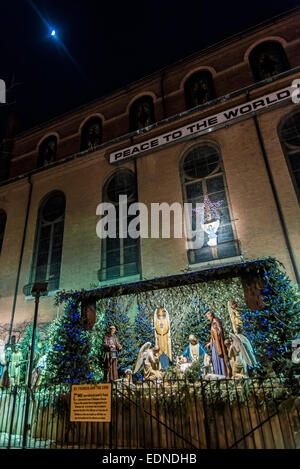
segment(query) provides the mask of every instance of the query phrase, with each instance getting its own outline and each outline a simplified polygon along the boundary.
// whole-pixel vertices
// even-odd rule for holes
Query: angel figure
[[[233,301],[228,301],[228,310],[232,325],[234,333],[237,334],[241,333],[243,324],[241,318],[241,316],[236,303]]]
[[[162,374],[160,361],[159,356],[159,347],[154,345],[153,349],[151,342],[146,342],[141,348],[139,352],[134,371],[133,373],[136,374],[144,362],[144,380],[162,380]]]
[[[207,223],[202,225],[203,230],[207,233],[208,237],[207,245],[212,247],[217,245],[217,232],[219,228],[220,222],[220,220],[215,220],[217,221]]]
[[[170,330],[170,323],[168,311],[164,308],[161,307],[157,310],[156,308],[154,315],[155,342],[156,341],[155,345],[159,347],[159,354],[161,357],[164,353],[170,362],[172,360],[171,337]]]
[[[230,333],[230,340],[226,339],[224,343],[227,349],[231,367],[232,373],[232,377],[237,378],[242,378],[248,376],[248,366],[252,368],[257,365],[257,362],[251,345],[247,337],[241,334],[234,334]]]

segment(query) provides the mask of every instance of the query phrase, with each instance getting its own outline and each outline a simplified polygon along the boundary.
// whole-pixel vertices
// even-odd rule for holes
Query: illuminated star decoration
[[[206,223],[214,219],[220,219],[220,214],[221,206],[223,205],[224,201],[225,200],[221,200],[214,202],[211,201],[208,196],[204,196],[203,206],[204,207],[200,208],[191,209],[195,212],[201,213],[202,210],[204,210],[204,217],[203,222]]]

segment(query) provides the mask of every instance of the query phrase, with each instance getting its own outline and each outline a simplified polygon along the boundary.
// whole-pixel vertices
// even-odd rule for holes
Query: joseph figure
[[[120,344],[118,339],[115,334],[116,330],[115,326],[110,326],[108,333],[104,336],[103,341],[103,347],[105,352],[104,363],[104,369],[106,381],[109,382],[118,379],[118,366],[117,368],[118,360],[118,352],[120,352],[122,348],[121,344]]]
[[[208,319],[211,323],[211,342],[205,346],[210,347],[212,352],[212,363],[214,374],[230,377],[231,373],[229,361],[227,356],[227,352],[226,347],[224,343],[224,336],[223,332],[222,323],[220,319],[216,317],[212,311],[207,311],[206,315]]]

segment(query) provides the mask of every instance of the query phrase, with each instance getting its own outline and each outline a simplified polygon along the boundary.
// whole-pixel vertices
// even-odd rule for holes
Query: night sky
[[[104,95],[204,48],[269,18],[300,5],[300,0],[262,0],[221,2],[211,1],[181,1],[171,0],[128,2],[93,0],[11,0],[0,3],[0,45],[1,49],[0,76],[8,85],[13,80],[17,84],[7,98],[8,102],[15,101],[23,121],[24,130],[91,100]],[[9,107],[0,106],[0,126]],[[55,28],[57,33],[56,40],[50,37],[50,28]]]

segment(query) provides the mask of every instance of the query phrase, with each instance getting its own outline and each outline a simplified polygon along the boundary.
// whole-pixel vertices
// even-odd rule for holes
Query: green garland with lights
[[[151,323],[154,310],[162,305],[169,311],[171,323],[173,358],[182,353],[187,343],[189,334],[194,333],[203,344],[209,339],[209,325],[206,321],[205,312],[207,308],[214,310],[217,316],[222,320],[225,336],[233,330],[227,310],[227,300],[236,302],[241,312],[244,325],[244,332],[249,338],[256,352],[260,365],[257,373],[268,375],[270,363],[274,373],[278,375],[291,376],[293,365],[291,361],[291,341],[299,335],[299,319],[300,315],[299,288],[291,284],[279,262],[272,258],[264,258],[233,265],[227,265],[200,271],[109,287],[101,287],[88,290],[61,292],[56,296],[56,303],[69,302],[78,305],[83,300],[96,298],[98,302],[97,309],[98,321],[91,333],[86,332],[87,337],[92,337],[92,344],[86,359],[91,356],[97,360],[96,375],[100,380],[102,361],[101,345],[105,329],[110,323],[116,325],[118,338],[123,347],[119,357],[120,375],[127,367],[133,368],[140,346],[147,341],[154,341],[153,329]],[[246,307],[241,279],[245,275],[258,277],[263,281],[264,287],[263,293],[264,309],[259,311],[252,311]],[[137,298],[137,310],[134,322],[130,321],[126,311],[125,294]]]
[[[263,295],[264,309],[260,310],[252,311],[245,306],[240,314],[243,322],[243,330],[255,347],[257,358],[261,366],[256,369],[257,374],[265,374],[265,372],[292,378],[296,368],[291,359],[292,353],[292,349],[291,345],[293,340],[300,337],[300,300],[299,287],[292,284],[287,276],[283,265],[274,259],[267,259],[262,265],[261,278],[264,284]]]

